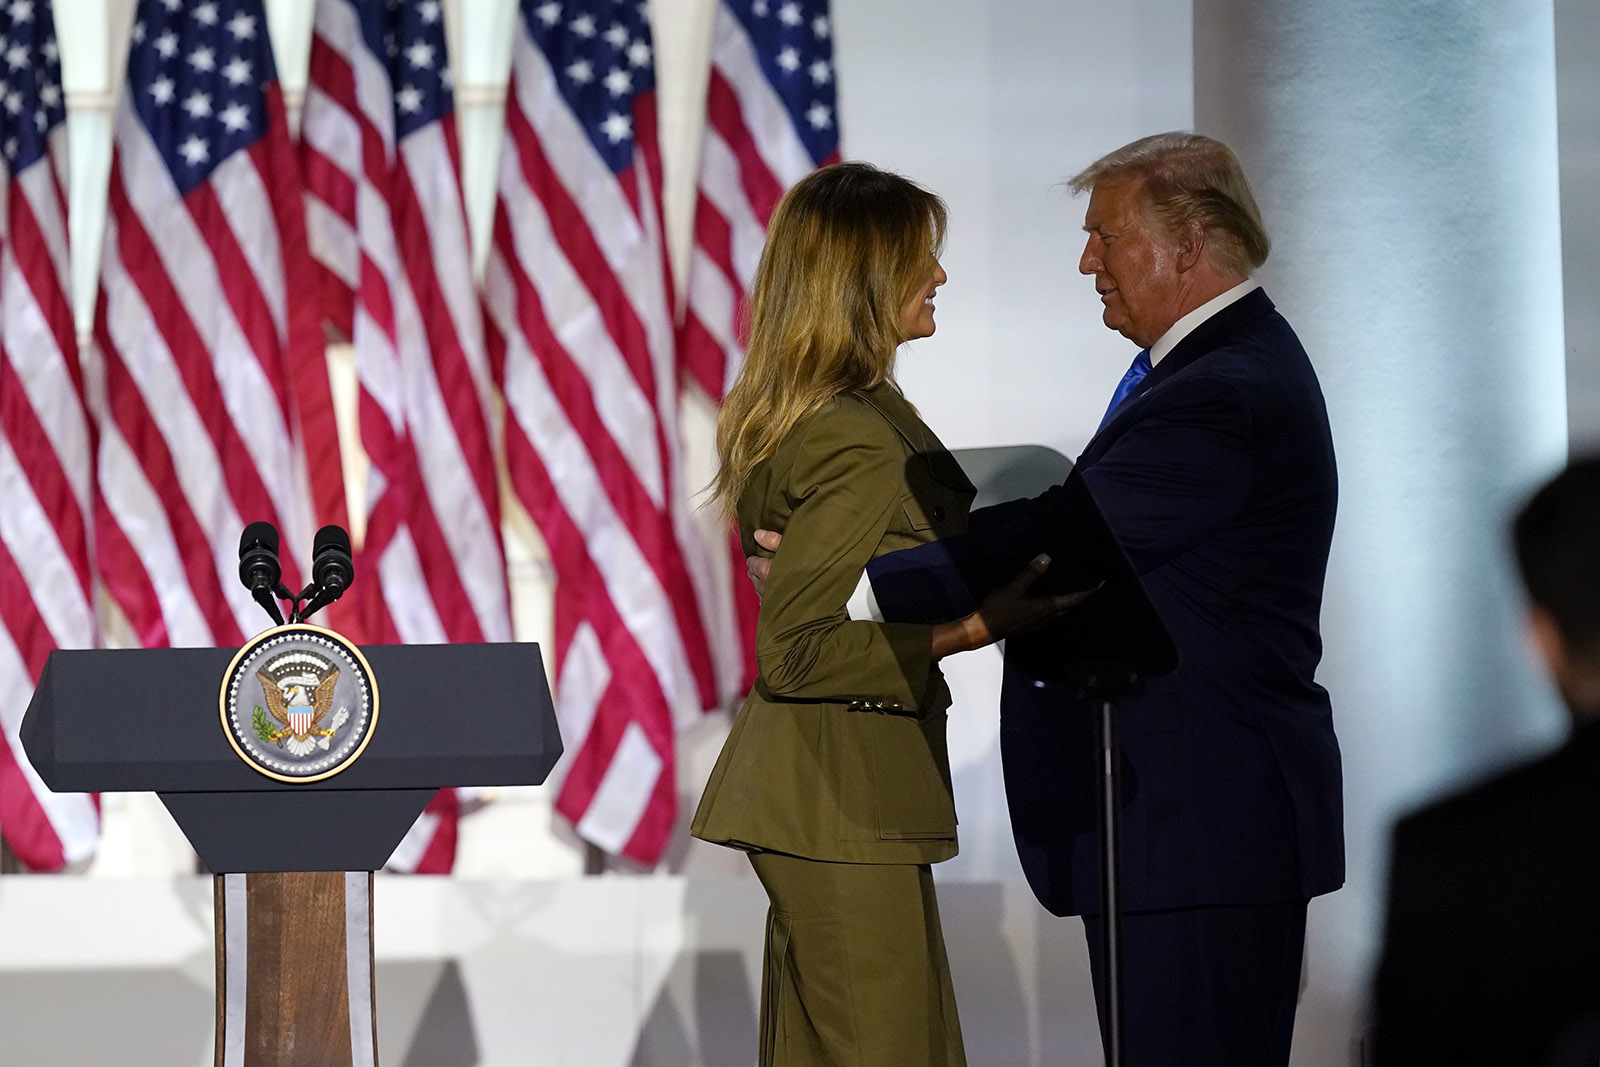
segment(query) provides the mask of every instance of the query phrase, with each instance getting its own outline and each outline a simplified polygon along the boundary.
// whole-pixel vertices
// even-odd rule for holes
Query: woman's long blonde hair
[[[933,260],[946,235],[947,211],[942,199],[905,178],[861,162],[845,162],[817,170],[791,188],[775,208],[754,282],[748,351],[744,365],[722,404],[715,436],[720,466],[711,487],[713,499],[730,519],[752,472],[799,423],[840,393],[891,381],[895,351],[904,339],[903,308],[932,273]]]

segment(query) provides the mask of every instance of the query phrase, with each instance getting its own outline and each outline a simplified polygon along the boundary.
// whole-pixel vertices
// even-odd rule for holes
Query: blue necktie
[[[1127,371],[1117,385],[1098,429],[1103,428],[1126,399],[1133,394],[1151,370],[1150,354],[1148,349],[1142,349],[1135,357]]]

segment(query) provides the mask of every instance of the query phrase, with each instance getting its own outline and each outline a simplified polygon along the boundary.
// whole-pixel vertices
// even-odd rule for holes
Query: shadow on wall
[[[628,1067],[747,1067],[755,1061],[755,1027],[762,961],[762,935],[766,919],[766,896],[752,877],[728,881],[686,881],[682,904],[685,942],[699,948],[677,954],[641,1021]]]
[[[1050,915],[1037,902],[1024,882],[960,883],[939,886],[945,933],[962,1020],[967,1057],[974,1064],[1100,1064],[1103,1059],[1081,920]]]
[[[755,1053],[757,1041],[756,992],[749,979],[744,955],[733,948],[687,954],[678,959],[642,1024],[629,1067],[681,1067],[687,1063],[705,1067],[747,1067]],[[687,1019],[670,991],[687,987],[692,990],[692,1006]]]
[[[678,954],[641,1021],[629,1067],[749,1067],[757,1050],[757,1011],[761,944],[764,925],[764,896],[751,880],[726,883],[688,881],[681,906],[686,926],[698,932],[686,940],[700,945],[699,949]]]
[[[1036,1062],[1032,1048],[1029,1004],[1024,994],[1018,963],[1002,928],[1006,911],[1005,887],[997,884],[968,883],[938,886],[942,924],[963,1026],[963,1042],[969,1062],[976,1064],[1027,1064]]]
[[[379,1063],[397,1063],[404,1067],[477,1067],[481,1054],[472,1019],[467,990],[457,960],[379,964],[375,978],[379,992]]]

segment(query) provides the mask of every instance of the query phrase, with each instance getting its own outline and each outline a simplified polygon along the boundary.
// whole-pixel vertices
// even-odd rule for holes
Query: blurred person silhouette
[[[1557,687],[1573,724],[1569,737],[1557,750],[1420,809],[1399,821],[1393,833],[1385,937],[1373,995],[1372,1059],[1378,1065],[1491,1064],[1497,1067],[1592,1067],[1600,1062],[1600,453],[1575,460],[1528,501],[1511,526],[1516,561],[1526,593],[1526,623],[1532,650]]]

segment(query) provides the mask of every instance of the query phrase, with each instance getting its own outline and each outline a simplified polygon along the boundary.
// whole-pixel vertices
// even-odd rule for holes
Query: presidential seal
[[[369,666],[357,647],[332,631],[304,624],[294,624],[264,631],[235,655],[221,685],[220,702],[223,728],[232,747],[244,761],[259,772],[280,781],[302,783],[326,779],[346,769],[365,750],[378,714],[378,691]]]

